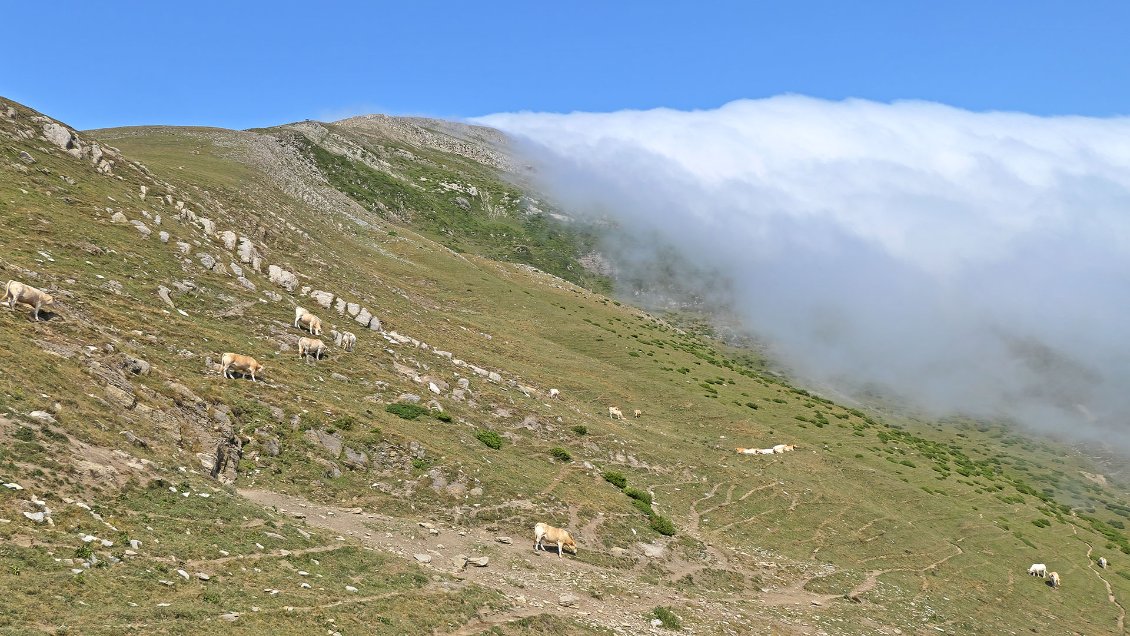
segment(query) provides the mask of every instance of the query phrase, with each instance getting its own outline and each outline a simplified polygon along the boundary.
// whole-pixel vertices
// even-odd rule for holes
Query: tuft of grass
[[[587,435],[588,431],[587,427],[584,425],[575,425],[570,430],[578,436],[582,436]]]
[[[661,621],[662,628],[676,630],[682,629],[682,625],[679,619],[670,608],[663,606],[656,606],[652,612],[652,616]]]
[[[677,533],[673,523],[669,518],[653,514],[650,520],[650,527],[657,532],[665,536],[673,536]]]
[[[624,489],[624,494],[633,499],[641,501],[650,506],[652,502],[652,495],[646,491],[632,487],[628,487]]]
[[[435,415],[435,419],[447,423],[453,422],[453,417],[448,413],[444,412],[440,412]]]
[[[555,447],[549,450],[549,454],[556,459],[563,462],[568,462],[572,461],[572,457],[570,453],[565,449],[560,447]]]

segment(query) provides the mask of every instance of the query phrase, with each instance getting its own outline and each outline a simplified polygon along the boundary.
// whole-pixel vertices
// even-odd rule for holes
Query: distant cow
[[[1108,563],[1105,557],[1100,557],[1098,560],[1098,564],[1100,568],[1105,569],[1107,568]]]
[[[351,332],[343,332],[341,335],[341,341],[339,344],[346,352],[352,352],[357,339],[355,334]]]
[[[256,381],[256,373],[261,374],[265,367],[252,357],[228,352],[222,353],[221,366],[221,370],[224,377],[234,379],[232,372],[235,371],[244,374],[249,374],[253,382]]]
[[[319,318],[302,307],[296,307],[295,314],[294,326],[300,328],[305,328],[313,335],[320,336],[322,332],[322,324]]]
[[[610,419],[624,419],[624,416],[620,408],[615,406],[610,406],[608,409]]]
[[[40,309],[45,306],[52,305],[54,300],[51,295],[36,288],[26,285],[15,280],[9,280],[6,286],[4,295],[0,302],[8,302],[10,309],[14,309],[16,303],[32,306],[34,320],[38,321]]]
[[[638,418],[642,417],[642,410],[638,409],[634,409],[633,414],[634,418]]]
[[[560,394],[559,390],[555,388],[550,388],[552,389],[549,389],[548,395],[550,399],[559,399],[559,394]]]
[[[1051,587],[1056,588],[1060,587],[1061,583],[1060,577],[1057,572],[1052,572],[1048,574],[1048,583]]]
[[[773,453],[781,454],[785,452],[791,451],[795,449],[795,445],[779,444],[772,447]]]
[[[542,522],[540,522],[535,525],[534,531],[535,535],[535,541],[534,550],[545,550],[544,542],[548,541],[552,545],[556,544],[559,557],[563,557],[562,550],[569,551],[576,556],[577,550],[575,542],[570,533],[564,529],[558,528]]]
[[[298,340],[298,351],[300,358],[309,358],[312,354],[316,359],[320,360],[325,350],[326,346],[320,339],[303,337]]]
[[[1047,573],[1047,569],[1045,564],[1041,563],[1033,563],[1028,569],[1027,573],[1031,576],[1038,576],[1042,578],[1046,578]]]

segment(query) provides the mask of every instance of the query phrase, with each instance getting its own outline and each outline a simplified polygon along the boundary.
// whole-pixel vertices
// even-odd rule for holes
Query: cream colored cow
[[[303,337],[298,340],[298,351],[300,358],[308,358],[312,355],[319,361],[326,350],[326,345],[320,339]]]
[[[296,307],[295,314],[294,326],[300,328],[306,328],[313,336],[320,336],[322,332],[322,324],[319,318],[302,307]]]
[[[244,374],[249,374],[253,382],[257,381],[256,374],[261,374],[265,367],[252,357],[228,352],[222,353],[221,366],[221,371],[224,377],[234,379],[232,372],[235,371]]]
[[[547,542],[552,545],[556,545],[559,557],[563,557],[562,551],[569,551],[576,555],[577,551],[576,544],[570,533],[566,530],[552,526],[543,522],[540,522],[535,525],[534,531],[535,535],[535,550],[545,550],[544,543]]]
[[[624,416],[620,408],[615,406],[610,406],[608,409],[610,419],[624,419]]]
[[[0,302],[7,302],[13,311],[17,303],[28,305],[32,307],[34,320],[38,321],[41,308],[52,305],[54,301],[53,297],[48,293],[15,280],[9,280],[6,286],[4,295]]]
[[[642,410],[638,409],[634,409],[633,414],[634,418],[638,418],[642,417]]]

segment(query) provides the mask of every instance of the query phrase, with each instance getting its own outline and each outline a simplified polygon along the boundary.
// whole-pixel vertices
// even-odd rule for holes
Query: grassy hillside
[[[45,117],[0,99],[0,262],[6,275],[53,292],[58,300],[49,321],[32,323],[25,308],[0,311],[6,373],[0,377],[0,484],[0,512],[0,583],[11,593],[0,614],[1,633],[609,633],[644,633],[658,615],[697,633],[839,634],[1076,632],[1121,633],[1122,600],[1130,590],[1127,493],[1078,452],[988,423],[915,421],[861,405],[839,405],[764,373],[756,356],[677,329],[661,319],[524,264],[497,241],[477,242],[495,221],[473,203],[469,212],[434,190],[409,188],[404,178],[504,184],[491,161],[478,162],[447,142],[401,149],[427,159],[426,172],[336,154],[345,142],[308,137],[309,146],[283,133],[161,128],[93,131],[72,140],[74,156],[44,137]],[[356,332],[357,348],[305,363],[296,351],[295,304],[314,310],[330,328]],[[531,527],[541,519],[572,530],[580,553],[566,558],[531,551]],[[253,355],[266,365],[263,382],[224,380],[215,365],[224,350]],[[528,229],[531,263],[587,249],[580,233],[554,243]],[[1057,591],[1024,573],[1037,560],[1063,575]],[[107,175],[91,158],[94,141],[121,149]],[[794,452],[767,456],[737,455],[734,447],[762,447],[796,443]],[[254,247],[260,271],[224,242],[228,231]],[[271,264],[296,274],[292,291],[268,279]],[[350,303],[380,318],[381,332],[356,323]],[[459,567],[458,554],[489,557],[487,567]],[[344,127],[341,135],[376,156],[375,146]],[[330,293],[329,309],[311,297],[316,290]],[[628,419],[609,419],[610,405],[621,406]],[[46,505],[52,523],[29,520]]]

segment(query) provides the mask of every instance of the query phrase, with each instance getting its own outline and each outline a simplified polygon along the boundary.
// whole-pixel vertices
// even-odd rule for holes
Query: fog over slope
[[[656,240],[624,242],[622,266],[650,261],[640,246],[674,244],[695,269],[726,275],[735,308],[783,360],[806,376],[850,390],[876,388],[898,394],[935,413],[1008,417],[1029,426],[1087,438],[1112,440],[1129,450],[1130,327],[1125,312],[1130,306],[1130,118],[1040,117],[1014,113],[976,113],[932,103],[831,102],[796,96],[731,102],[716,110],[685,112],[663,109],[595,114],[500,113],[475,120],[518,137],[550,193],[572,209],[613,216],[629,234]]]

